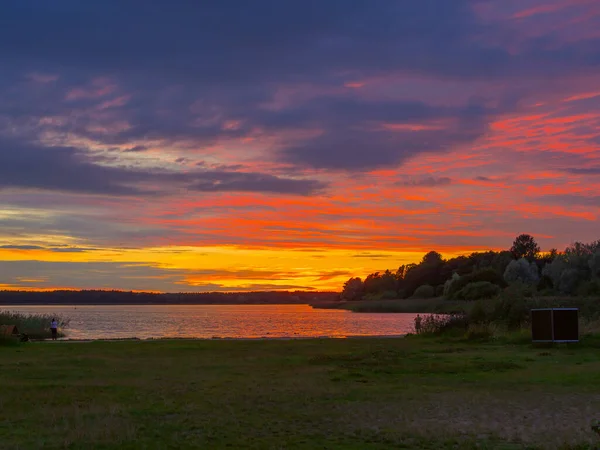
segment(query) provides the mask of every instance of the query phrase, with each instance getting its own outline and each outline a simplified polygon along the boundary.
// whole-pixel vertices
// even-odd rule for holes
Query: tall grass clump
[[[50,324],[53,317],[58,321],[58,333],[59,337],[65,336],[64,329],[68,327],[70,322],[69,318],[62,317],[52,314],[27,314],[16,312],[4,311],[0,311],[0,325],[14,325],[18,328],[19,332],[28,334],[31,339],[45,339],[51,337]]]
[[[421,318],[420,322],[415,320],[414,328],[416,334],[425,335],[439,335],[449,333],[457,332],[461,334],[467,330],[469,324],[467,316],[462,314],[450,314],[446,315],[430,314]]]

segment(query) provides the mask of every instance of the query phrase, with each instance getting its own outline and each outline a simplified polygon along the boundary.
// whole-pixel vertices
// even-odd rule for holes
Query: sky
[[[594,0],[258,0],[152,1],[130,0],[3,0],[0,17],[0,289],[84,288],[163,291],[338,290],[347,278],[418,261],[430,249],[449,257],[487,249],[508,249],[517,234],[531,233],[545,250],[600,239],[600,2]]]

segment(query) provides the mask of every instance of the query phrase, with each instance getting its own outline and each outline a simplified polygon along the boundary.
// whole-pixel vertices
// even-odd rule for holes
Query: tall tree
[[[345,283],[340,297],[344,300],[360,300],[364,292],[364,286],[363,282],[360,277],[354,277],[356,278],[351,278],[347,281]]]
[[[520,234],[514,241],[512,246],[510,250],[514,258],[518,260],[518,259],[525,258],[532,262],[540,252],[540,247],[532,236],[527,234]]]

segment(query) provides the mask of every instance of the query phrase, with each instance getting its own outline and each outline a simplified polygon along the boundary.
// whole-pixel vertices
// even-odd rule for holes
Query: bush
[[[507,288],[496,303],[489,322],[502,323],[510,329],[516,329],[521,327],[525,324],[529,323],[530,317],[530,311],[532,304],[528,303],[524,295],[517,289]]]
[[[501,291],[500,287],[487,281],[480,281],[467,284],[465,287],[455,294],[456,299],[473,301],[474,300],[487,299],[492,298],[498,295]]]
[[[535,286],[529,284],[525,284],[520,282],[515,282],[517,283],[512,284],[503,291],[508,295],[511,296],[523,297],[530,298],[535,296],[537,292]]]
[[[457,273],[453,273],[452,277],[445,282],[443,286],[443,293],[444,297],[449,298],[450,296],[450,290],[453,283],[457,281],[461,278]]]
[[[418,287],[415,291],[413,295],[414,298],[424,298],[422,299],[433,298],[435,295],[435,289],[433,286],[429,285],[423,285]]]
[[[489,320],[489,314],[484,305],[482,301],[477,301],[468,313],[468,317],[469,323],[474,324],[478,324],[487,323]]]
[[[473,283],[486,281],[503,288],[507,286],[507,284],[501,275],[492,268],[485,268],[472,272],[472,273],[458,278],[452,281],[447,287],[446,299],[455,299],[458,292],[469,284]]]
[[[592,279],[594,280],[582,282],[579,286],[577,292],[579,296],[600,296],[600,279]]]
[[[444,292],[444,285],[437,285],[435,289],[435,295],[436,297],[440,297],[443,296]]]
[[[490,324],[470,324],[467,329],[464,337],[468,340],[487,340],[493,337],[494,332]]]
[[[524,258],[513,261],[508,265],[504,273],[504,278],[506,282],[510,284],[517,283],[521,283],[529,285],[537,285],[540,279],[537,266],[534,262],[530,262]]]
[[[389,291],[384,291],[384,292],[380,294],[380,299],[383,300],[388,300],[397,299],[398,297],[397,292],[388,290]]]

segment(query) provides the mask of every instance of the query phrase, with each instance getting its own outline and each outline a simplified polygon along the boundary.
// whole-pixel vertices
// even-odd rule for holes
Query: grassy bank
[[[347,301],[312,304],[313,308],[334,309],[343,309],[355,312],[366,313],[435,313],[439,314],[464,312],[473,305],[473,302],[459,301],[448,301],[441,297],[428,299],[416,299],[412,298],[406,299],[378,300]]]
[[[16,325],[20,333],[27,333],[31,339],[47,339],[51,338],[50,324],[53,318],[56,318],[59,328],[59,337],[65,336],[64,329],[68,327],[69,323],[69,319],[60,317],[55,315],[45,314],[26,314],[8,311],[0,311],[0,325]]]
[[[302,341],[201,341],[58,343],[32,343],[0,349],[0,432],[3,449],[68,448],[72,449],[205,448],[305,449],[474,448],[592,448],[600,441],[589,426],[600,410],[600,339],[588,338],[582,345],[556,348],[537,348],[508,339],[491,343],[474,343],[417,337],[401,339],[312,340]]]
[[[333,309],[342,309],[362,313],[413,313],[436,314],[447,314],[468,312],[478,302],[472,301],[461,301],[447,300],[441,297],[426,299],[418,299],[414,298],[404,299],[382,300],[343,301],[311,304],[312,308]],[[580,309],[580,315],[588,317],[600,317],[600,298],[576,296],[570,297],[546,296],[538,296],[530,298],[522,298],[526,305],[531,308],[560,307],[575,307]],[[495,303],[494,299],[481,301],[487,303]]]

